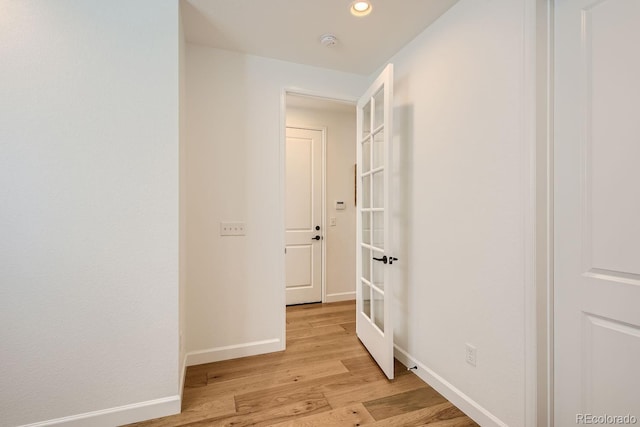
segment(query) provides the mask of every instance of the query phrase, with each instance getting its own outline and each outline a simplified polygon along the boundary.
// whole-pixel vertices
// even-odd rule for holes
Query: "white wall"
[[[398,174],[394,191],[401,196],[395,211],[401,244],[399,250],[400,286],[395,296],[396,329],[395,338],[397,346],[419,364],[418,373],[487,425],[496,424],[518,426],[525,425],[525,307],[527,240],[527,198],[532,194],[527,182],[529,139],[523,123],[528,106],[525,95],[524,30],[525,0],[462,0],[390,60],[395,64],[395,125],[394,140]],[[477,347],[477,368],[465,363],[465,342]]]
[[[365,77],[188,44],[187,55],[188,187],[187,191],[188,241],[187,333],[188,363],[193,364],[248,354],[283,349],[284,311],[284,230],[283,178],[284,89],[310,91],[330,97],[355,99],[364,88]],[[220,221],[245,221],[247,231],[244,237],[219,237]]]
[[[0,379],[0,426],[11,426],[66,417],[66,425],[114,425],[179,411],[178,378],[178,8],[177,1],[23,0],[2,2],[0,16],[0,204]],[[80,416],[98,416],[91,420],[75,417]]]
[[[354,170],[356,159],[356,119],[354,106],[350,111],[334,110],[323,108],[296,108],[288,107],[286,119],[288,126],[310,126],[327,127],[326,160],[326,190],[325,229],[326,260],[325,264],[326,274],[326,302],[355,299],[355,267],[356,207],[354,201]],[[335,210],[336,200],[345,201],[345,210]],[[336,226],[330,226],[330,217],[336,218]]]

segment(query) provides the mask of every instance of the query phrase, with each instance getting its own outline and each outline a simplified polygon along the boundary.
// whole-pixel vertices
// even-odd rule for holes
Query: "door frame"
[[[533,158],[535,162],[533,172],[535,189],[534,217],[535,235],[534,294],[530,296],[529,306],[533,312],[531,316],[534,322],[528,332],[534,333],[529,341],[536,344],[536,348],[529,351],[528,376],[536,387],[528,387],[534,395],[526,402],[532,408],[528,423],[551,427],[554,426],[554,235],[554,56],[554,16],[555,0],[533,0],[529,6],[534,24],[531,30],[534,49],[533,83],[535,90],[533,102],[528,103],[534,107],[532,114],[535,137]]]
[[[286,184],[286,129],[296,129],[317,131],[321,132],[322,137],[321,140],[321,200],[321,221],[320,219],[322,233],[321,246],[321,301],[323,304],[326,300],[326,245],[325,241],[326,237],[326,165],[326,141],[327,130],[326,126],[311,126],[313,125],[289,126],[286,125],[286,105],[285,108],[285,144],[283,153],[285,156],[285,164],[283,170],[285,177],[285,186]],[[284,206],[285,201],[283,197],[282,201]],[[286,297],[286,286],[285,288],[285,299]],[[285,232],[286,230],[286,222],[285,224]],[[286,104],[286,95],[285,102]]]
[[[287,106],[286,100],[287,94],[305,96],[334,101],[339,102],[357,104],[358,98],[350,95],[320,92],[297,87],[282,87],[280,93],[279,154],[279,186],[278,190],[279,218],[278,218],[280,233],[280,246],[282,250],[278,267],[281,286],[280,287],[279,306],[278,311],[280,315],[281,334],[280,340],[283,351],[286,347],[286,296],[285,279],[286,269],[284,248],[285,248],[286,213],[285,210],[286,161],[286,114]],[[322,298],[324,304],[326,296],[326,286],[324,286],[324,282],[326,275],[323,270],[323,289]],[[323,247],[323,268],[326,261],[326,243]],[[323,222],[325,221],[326,215],[326,207],[323,207]],[[325,186],[323,186],[323,205],[325,201]],[[323,166],[323,180],[326,175]],[[322,155],[326,158],[324,150]],[[326,224],[322,225],[326,230]]]
[[[555,0],[526,0],[524,4],[524,73],[523,77],[524,101],[523,133],[525,138],[525,157],[528,168],[525,178],[528,190],[525,196],[525,294],[524,298],[525,320],[525,425],[529,427],[544,426],[553,427],[554,401],[553,393],[554,383],[553,369],[554,309],[554,206],[553,202],[554,188],[553,91],[553,72],[554,39],[553,34]]]

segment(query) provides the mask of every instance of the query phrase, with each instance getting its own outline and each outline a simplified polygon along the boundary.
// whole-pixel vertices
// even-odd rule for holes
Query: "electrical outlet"
[[[468,343],[466,343],[466,353],[465,351],[466,358],[466,362],[472,366],[476,367],[477,361],[477,348],[472,345]]]
[[[220,236],[245,236],[245,222],[220,222]]]
[[[336,226],[336,222],[337,222],[335,217],[330,217],[330,226]]]

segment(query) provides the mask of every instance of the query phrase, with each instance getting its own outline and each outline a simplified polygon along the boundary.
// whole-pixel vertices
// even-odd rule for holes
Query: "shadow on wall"
[[[399,259],[398,268],[395,274],[396,284],[393,297],[396,312],[394,316],[394,343],[404,349],[408,348],[408,337],[411,336],[410,325],[406,320],[412,317],[408,315],[410,295],[408,289],[410,281],[410,271],[409,267],[413,261],[410,257],[411,237],[412,239],[411,224],[412,200],[410,196],[412,192],[412,174],[414,109],[413,105],[402,105],[393,108],[394,120],[394,132],[392,140],[392,152],[393,160],[390,190],[394,197],[390,220],[394,231],[396,240],[395,244]],[[403,87],[396,82],[397,87]]]

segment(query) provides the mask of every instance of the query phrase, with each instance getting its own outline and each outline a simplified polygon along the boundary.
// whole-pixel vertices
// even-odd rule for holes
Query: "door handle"
[[[317,240],[317,241],[321,240],[321,237],[319,235],[315,235],[317,236],[310,238],[313,240]]]
[[[392,265],[394,261],[398,261],[398,258],[394,257],[388,257],[385,255],[381,258],[379,258],[373,257],[374,260],[383,262],[385,264],[389,263],[388,264]]]
[[[388,259],[386,255],[385,255],[381,258],[379,258],[373,257],[373,260],[380,261],[384,263],[385,264],[387,264],[388,260]]]

